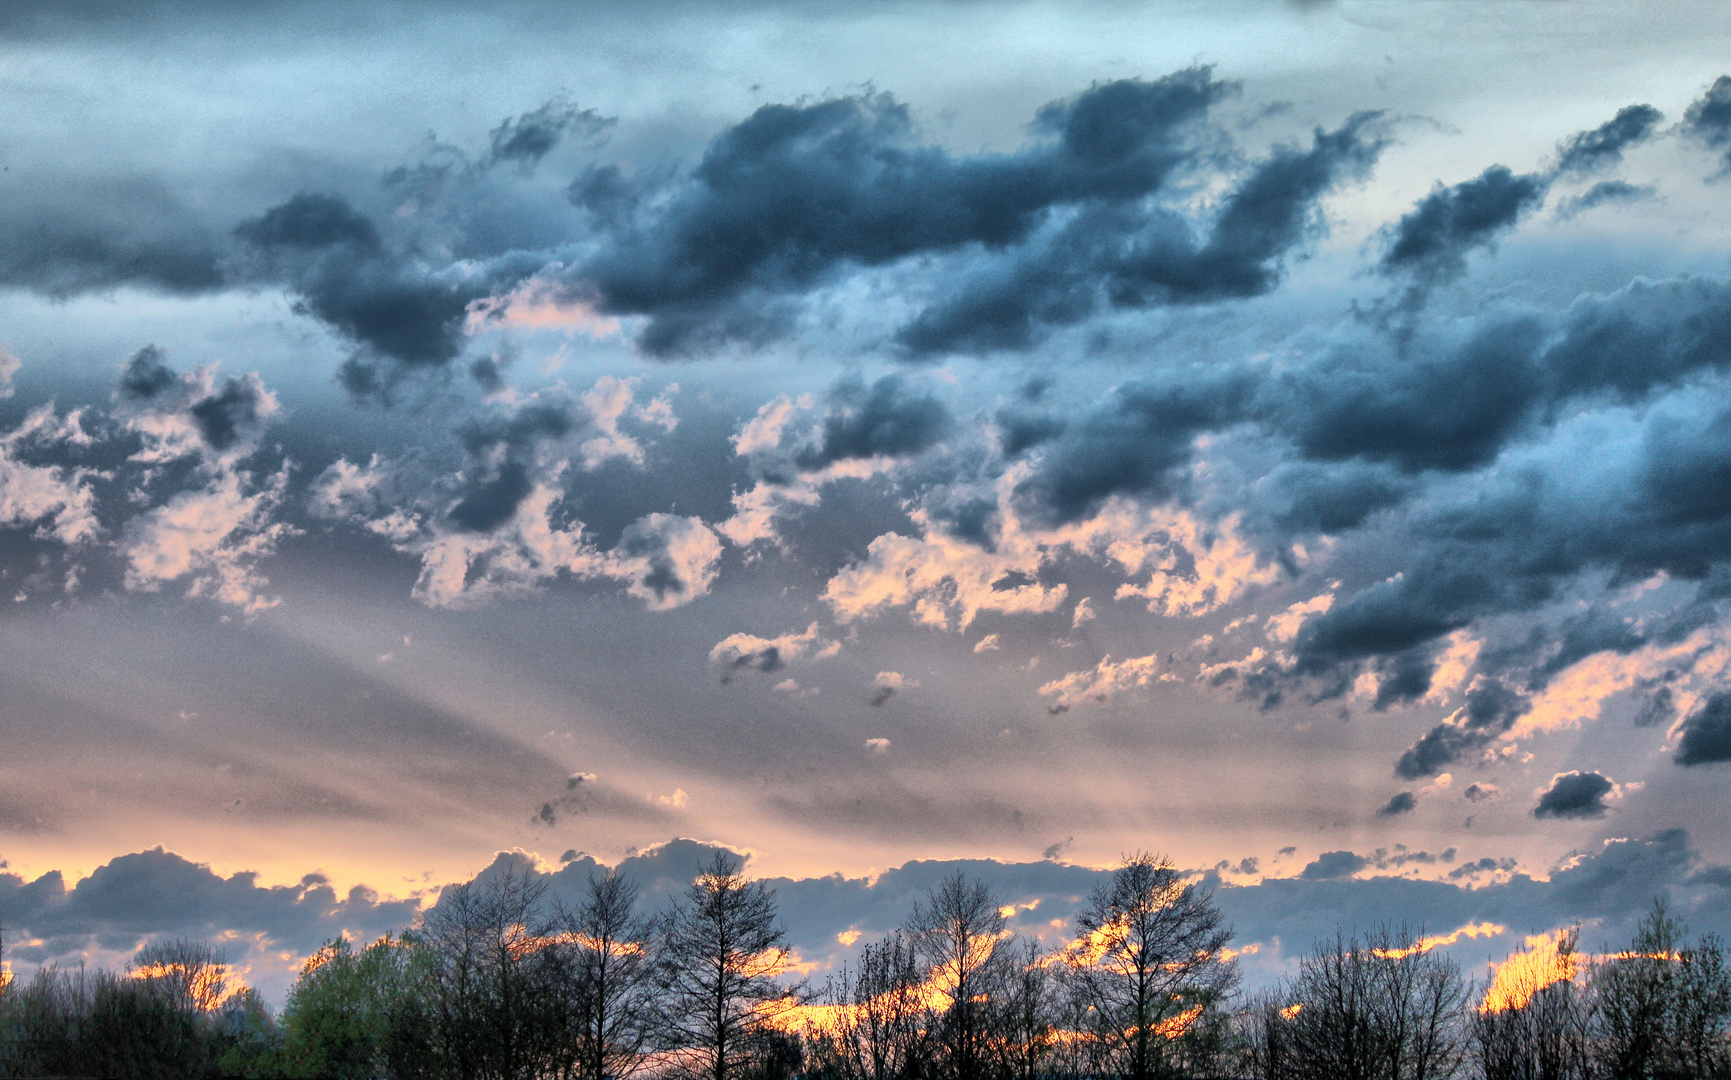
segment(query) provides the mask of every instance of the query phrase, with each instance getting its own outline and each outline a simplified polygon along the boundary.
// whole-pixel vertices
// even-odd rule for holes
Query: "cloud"
[[[1731,76],[1719,76],[1700,99],[1690,105],[1685,114],[1683,131],[1712,149],[1721,150],[1731,145]],[[1727,150],[1727,161],[1731,163],[1731,150]]]
[[[1350,851],[1341,850],[1323,853],[1315,860],[1305,866],[1300,876],[1303,880],[1332,880],[1351,877],[1370,864],[1369,860]]]
[[[1395,795],[1381,808],[1377,812],[1378,817],[1393,817],[1410,812],[1415,809],[1417,802],[1416,798],[1411,791],[1404,791]]]
[[[579,109],[567,100],[556,97],[534,110],[504,121],[489,133],[490,146],[486,160],[488,164],[511,162],[525,169],[531,168],[555,148],[565,137],[574,136],[595,144],[616,124],[616,119],[602,116],[591,109]]]
[[[841,648],[840,642],[821,642],[818,622],[813,622],[802,632],[784,634],[774,638],[765,638],[745,633],[735,633],[717,643],[709,652],[709,662],[720,669],[722,682],[728,682],[738,671],[747,670],[769,673],[781,670],[789,664],[807,658],[821,659],[835,655]]]
[[[159,181],[134,177],[91,182],[60,176],[42,177],[31,183],[19,174],[8,184],[11,196],[0,210],[0,229],[9,239],[0,249],[0,285],[31,290],[56,300],[130,287],[157,293],[186,296],[213,292],[226,284],[221,267],[225,249],[219,237]]]
[[[764,542],[781,543],[776,522],[796,510],[818,507],[824,488],[841,479],[860,479],[893,471],[909,459],[931,448],[951,429],[953,421],[947,408],[934,395],[913,392],[900,377],[886,376],[868,388],[859,380],[845,379],[831,389],[828,413],[818,429],[795,436],[789,429],[796,414],[813,408],[814,400],[809,394],[794,399],[782,394],[763,405],[732,439],[737,455],[746,459],[757,480],[750,488],[732,494],[733,515],[716,527],[723,536],[742,548]]]
[[[399,551],[416,555],[423,564],[412,595],[430,607],[470,608],[496,598],[530,595],[564,574],[576,579],[618,581],[650,610],[670,610],[706,595],[716,576],[722,546],[715,532],[697,518],[656,512],[628,524],[615,548],[603,552],[592,543],[581,521],[562,527],[553,520],[564,493],[546,481],[535,481],[507,516],[484,531],[449,527],[418,513],[397,509],[367,522],[366,528],[389,539]]]
[[[1003,525],[996,551],[989,551],[945,531],[925,510],[916,510],[910,515],[922,531],[917,538],[892,532],[878,536],[868,545],[866,558],[842,569],[828,581],[822,596],[840,622],[849,622],[891,607],[908,606],[915,621],[941,629],[965,630],[980,612],[1025,613],[1056,611],[1067,594],[1066,586],[1040,584],[1036,572],[1044,555],[1019,535],[1013,518]]]
[[[872,684],[874,689],[866,702],[873,707],[881,707],[907,687],[918,685],[917,681],[906,680],[901,673],[893,671],[882,671],[875,676]]]
[[[1292,604],[1283,612],[1267,617],[1264,622],[1266,636],[1273,642],[1289,642],[1295,638],[1304,621],[1308,616],[1325,612],[1331,608],[1335,598],[1333,593],[1329,592]]]
[[[1145,688],[1161,678],[1159,658],[1156,654],[1115,662],[1107,655],[1093,669],[1069,673],[1040,687],[1038,692],[1053,699],[1048,707],[1051,713],[1060,713],[1086,701],[1103,704],[1115,697],[1137,688]]]
[[[330,520],[356,519],[370,516],[378,509],[382,490],[390,478],[388,470],[383,467],[380,457],[375,452],[366,465],[358,465],[340,457],[317,476],[310,486],[309,510],[315,517]]]
[[[2,344],[0,344],[0,399],[12,397],[14,391],[12,383],[14,377],[21,366],[21,361]]]
[[[1557,211],[1559,218],[1567,219],[1601,206],[1628,203],[1658,197],[1657,187],[1649,185],[1637,185],[1619,180],[1608,180],[1596,183],[1585,192],[1561,201]]]
[[[614,573],[628,577],[627,592],[643,601],[649,610],[666,610],[684,605],[707,593],[716,576],[721,550],[720,539],[698,518],[653,512],[627,527],[613,555]]]
[[[888,752],[891,748],[891,741],[886,738],[872,738],[865,741],[865,748],[869,751],[875,754],[883,754]]]
[[[1556,774],[1547,788],[1540,790],[1538,801],[1532,812],[1534,817],[1545,818],[1585,819],[1603,817],[1610,809],[1605,803],[1605,797],[1620,794],[1618,786],[1608,778],[1596,772],[1571,771]]]
[[[204,489],[177,493],[167,503],[133,519],[125,530],[120,549],[127,562],[125,585],[130,590],[155,591],[168,582],[189,578],[187,597],[208,597],[237,608],[249,616],[278,605],[280,597],[266,596],[262,591],[270,582],[255,570],[257,562],[274,554],[278,542],[296,532],[290,524],[270,519],[283,500],[289,476],[285,468],[257,485],[249,472],[225,470],[215,474]]]
[[[1474,250],[1491,247],[1501,235],[1513,227],[1521,217],[1541,204],[1550,180],[1541,174],[1516,174],[1506,166],[1494,164],[1474,179],[1446,187],[1439,185],[1387,231],[1388,244],[1379,265],[1384,274],[1408,276],[1423,286],[1452,280],[1464,273],[1466,256]]]
[[[1486,782],[1479,782],[1468,786],[1462,794],[1468,801],[1476,803],[1497,798],[1500,793],[1496,785]]]
[[[1619,163],[1625,150],[1650,138],[1663,120],[1663,114],[1651,105],[1639,104],[1622,108],[1613,119],[1595,129],[1578,133],[1559,144],[1558,171],[1564,173],[1589,173]]]
[[[1699,708],[1685,719],[1680,728],[1674,762],[1685,767],[1731,761],[1731,693],[1718,693],[1707,698]]]
[[[1073,614],[1071,625],[1072,630],[1078,629],[1086,623],[1095,620],[1098,616],[1092,606],[1091,597],[1085,597],[1077,602]]]
[[[844,381],[831,392],[832,406],[823,422],[821,442],[795,458],[801,469],[814,472],[839,461],[881,457],[902,458],[930,449],[946,433],[952,422],[948,409],[932,395],[911,393],[900,376],[881,377],[869,389],[859,381]]]
[[[736,454],[742,457],[775,450],[780,447],[785,429],[796,410],[811,409],[815,400],[808,395],[802,395],[797,399],[786,394],[781,394],[759,407],[755,416],[744,425],[732,439]]]
[[[101,532],[95,493],[91,487],[89,469],[33,464],[24,459],[36,445],[78,440],[82,434],[76,415],[61,424],[51,403],[31,411],[19,427],[0,436],[0,529],[35,525],[37,534],[67,545],[83,544],[95,540]]]

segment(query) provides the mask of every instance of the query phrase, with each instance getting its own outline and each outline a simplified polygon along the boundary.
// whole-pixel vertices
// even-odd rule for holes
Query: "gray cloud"
[[[1683,124],[1684,131],[1710,148],[1724,151],[1731,143],[1731,76],[1722,76],[1715,80],[1702,97],[1688,107]],[[1731,150],[1726,150],[1727,162],[1731,164]]]
[[[802,469],[815,470],[840,460],[868,458],[880,455],[894,457],[908,456],[930,448],[949,431],[953,419],[943,403],[930,394],[914,392],[901,377],[892,375],[881,378],[868,388],[855,379],[840,383],[831,391],[831,408],[823,423],[821,442],[798,455],[797,462]]]
[[[1385,274],[1408,276],[1420,285],[1432,285],[1452,280],[1465,272],[1467,254],[1490,246],[1541,203],[1550,183],[1543,174],[1516,174],[1506,166],[1495,164],[1473,179],[1445,187],[1440,185],[1388,230],[1388,245],[1379,265]]]
[[[225,878],[205,867],[159,848],[115,858],[69,888],[57,871],[28,882],[15,875],[0,874],[0,920],[43,943],[20,946],[9,940],[8,956],[36,964],[86,950],[129,951],[150,938],[170,936],[213,937],[225,931],[263,934],[280,948],[309,952],[345,930],[371,937],[400,926],[413,917],[419,905],[414,901],[382,901],[371,890],[358,886],[340,898],[324,878],[311,874],[296,886],[259,886],[256,873],[240,872]]]
[[[488,163],[512,162],[523,168],[531,168],[545,157],[566,137],[575,136],[594,143],[618,122],[615,118],[603,117],[592,109],[579,109],[568,100],[554,99],[534,110],[504,121],[489,133]]]
[[[1609,811],[1603,799],[1615,789],[1613,781],[1598,773],[1572,771],[1556,775],[1547,789],[1542,792],[1532,812],[1535,817],[1544,817],[1577,819],[1602,817]]]
[[[1416,797],[1409,791],[1403,791],[1390,798],[1387,804],[1377,811],[1377,815],[1383,817],[1392,817],[1411,812],[1417,805]]]
[[[1597,128],[1574,135],[1559,145],[1558,171],[1565,173],[1589,173],[1621,162],[1624,151],[1650,138],[1664,118],[1662,113],[1651,105],[1639,104],[1622,108],[1614,118]]]
[[[1693,766],[1731,761],[1731,694],[1713,694],[1684,721],[1674,760],[1678,765]]]
[[[1350,877],[1369,865],[1370,860],[1347,850],[1339,850],[1324,853],[1315,860],[1305,866],[1300,876],[1305,880],[1329,880]]]

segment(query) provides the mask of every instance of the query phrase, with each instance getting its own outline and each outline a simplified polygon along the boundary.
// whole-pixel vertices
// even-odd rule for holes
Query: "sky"
[[[794,945],[823,971],[953,868],[986,877],[1026,931],[1057,940],[1080,896],[1126,852],[1159,851],[1216,891],[1254,978],[1272,978],[1334,927],[1399,916],[1446,936],[1472,965],[1572,921],[1609,941],[1664,895],[1700,930],[1731,928],[1731,274],[1730,23],[1717,3],[1469,2],[813,3],[10,4],[0,20],[0,490],[0,915],[16,965],[121,959],[153,936],[212,936],[278,999],[300,959],[335,934],[401,929],[448,884],[518,865],[573,891],[596,866],[619,866],[661,897],[720,846],[775,883]]]

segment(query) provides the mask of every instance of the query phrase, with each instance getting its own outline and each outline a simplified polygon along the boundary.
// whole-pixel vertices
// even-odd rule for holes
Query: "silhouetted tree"
[[[1685,946],[1686,929],[1659,900],[1639,926],[1627,951],[1609,956],[1595,966],[1591,982],[1596,1004],[1595,1047],[1599,1071],[1609,1080],[1646,1080],[1651,1077],[1720,1075],[1727,1070],[1726,1025],[1731,1019],[1731,974],[1727,973],[1723,946],[1717,937],[1709,934],[1698,947]]]
[[[1338,934],[1333,942],[1320,943],[1301,963],[1299,974],[1285,988],[1289,1024],[1282,1037],[1291,1076],[1303,1080],[1446,1080],[1458,1073],[1464,1060],[1467,989],[1456,964],[1426,946],[1410,929],[1381,927],[1360,938]]]
[[[592,1080],[623,1080],[647,1063],[645,1054],[658,1023],[659,1004],[651,946],[652,926],[635,915],[637,888],[610,870],[603,875],[590,874],[586,895],[575,909],[560,906],[554,923],[559,931],[559,1000],[571,1041],[567,1051],[576,1076]]]
[[[916,903],[905,929],[918,954],[929,967],[932,985],[944,997],[933,1030],[935,1051],[933,1064],[952,1080],[979,1080],[988,1068],[989,1004],[1004,967],[1000,947],[1006,919],[984,882],[970,882],[958,871],[933,888],[924,903]]]
[[[828,981],[819,1018],[807,1031],[819,1067],[851,1080],[902,1080],[916,1075],[928,1056],[927,1025],[929,1011],[921,988],[926,974],[909,940],[898,930],[877,943],[864,945],[856,967],[843,969]]]
[[[1016,939],[1004,949],[1004,968],[990,1004],[990,1037],[995,1059],[995,1073],[1010,1080],[1030,1080],[1045,1075],[1057,1041],[1057,1018],[1059,1011],[1059,988],[1050,957],[1034,939]]]
[[[547,883],[510,867],[494,878],[448,888],[412,933],[404,936],[414,954],[409,963],[409,985],[420,1001],[403,1003],[393,1024],[426,1040],[433,1062],[414,1060],[413,1041],[398,1038],[397,1059],[403,1069],[436,1072],[462,1080],[511,1080],[534,1076],[552,1055],[557,1026],[548,1015],[551,959],[545,946],[552,928],[539,912]]]
[[[658,982],[664,994],[663,1045],[688,1057],[691,1070],[713,1080],[725,1080],[760,1059],[777,1024],[789,1019],[799,999],[794,991],[777,983],[790,954],[777,919],[774,893],[765,884],[748,880],[732,857],[719,851],[662,921]]]
[[[1225,1046],[1223,1001],[1237,983],[1236,966],[1222,957],[1232,935],[1209,897],[1187,882],[1168,859],[1138,852],[1124,860],[1109,882],[1100,883],[1077,920],[1078,940],[1066,955],[1069,983],[1101,1068],[1130,1080],[1145,1080],[1186,1070],[1207,1073]]]

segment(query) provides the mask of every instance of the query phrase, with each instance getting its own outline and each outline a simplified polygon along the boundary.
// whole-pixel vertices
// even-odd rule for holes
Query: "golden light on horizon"
[[[1560,929],[1544,934],[1527,936],[1524,947],[1492,966],[1492,981],[1479,1007],[1480,1013],[1491,1014],[1525,1007],[1538,992],[1556,983],[1575,980],[1582,971],[1582,959],[1573,948],[1579,933],[1573,929]]]

